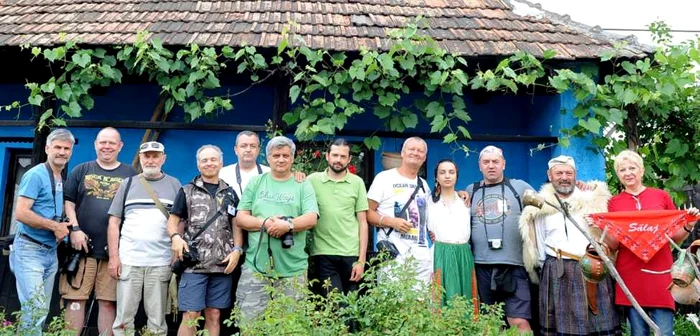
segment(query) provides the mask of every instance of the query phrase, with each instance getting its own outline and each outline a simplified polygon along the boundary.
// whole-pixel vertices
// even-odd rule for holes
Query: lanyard
[[[500,239],[504,239],[505,218],[506,204],[505,191],[504,182],[501,182],[501,187],[502,201],[501,205],[502,209],[502,228],[501,235]],[[489,239],[488,231],[486,223],[486,209],[485,194],[485,190],[488,187],[485,183],[482,189],[482,211],[484,218],[483,224],[487,242]]]
[[[242,180],[240,170],[240,166],[237,162],[235,169],[236,175],[236,180],[239,187],[240,193],[241,198],[243,194],[242,184]],[[263,174],[262,169],[259,163],[256,163],[257,171],[258,171],[258,175],[259,175]]]
[[[47,161],[46,163],[45,161],[44,166],[46,169],[49,176],[51,187],[53,200],[54,216],[55,217],[60,216],[57,212],[56,197],[57,192],[56,189],[56,183],[54,175],[50,165]]]

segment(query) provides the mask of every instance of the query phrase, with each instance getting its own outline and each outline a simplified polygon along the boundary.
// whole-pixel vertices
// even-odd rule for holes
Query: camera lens
[[[286,249],[289,248],[291,248],[294,244],[293,234],[290,232],[284,234],[281,241],[282,243],[282,247]]]

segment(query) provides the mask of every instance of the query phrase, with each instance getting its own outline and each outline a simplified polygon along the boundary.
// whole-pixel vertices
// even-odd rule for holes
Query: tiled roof
[[[121,44],[133,41],[137,32],[146,30],[161,38],[167,45],[181,45],[190,43],[215,46],[247,44],[262,47],[274,47],[280,42],[282,29],[294,21],[294,32],[303,37],[309,47],[336,50],[358,50],[363,47],[383,49],[388,47],[386,35],[391,29],[403,27],[420,15],[431,29],[425,31],[449,51],[466,56],[494,56],[509,55],[520,49],[539,56],[547,49],[557,50],[559,59],[594,58],[612,47],[612,40],[591,34],[546,15],[529,16],[518,11],[515,5],[522,5],[523,0],[356,0],[294,1],[288,0],[266,1],[199,1],[177,0],[0,0],[0,45],[11,46],[27,43],[35,45],[59,44],[59,33],[66,33],[67,38],[97,45]],[[643,49],[629,47],[624,51],[631,57],[643,55]]]

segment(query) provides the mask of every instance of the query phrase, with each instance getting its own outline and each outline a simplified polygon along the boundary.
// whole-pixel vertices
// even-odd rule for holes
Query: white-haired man
[[[433,271],[433,261],[432,254],[428,246],[428,235],[425,216],[426,212],[427,200],[430,190],[426,181],[417,174],[426,159],[427,153],[427,143],[419,137],[412,137],[405,140],[401,153],[402,161],[400,167],[380,172],[374,179],[367,194],[369,206],[367,219],[370,224],[378,228],[377,241],[388,240],[393,243],[399,253],[396,259],[398,263],[404,263],[411,257],[415,259],[418,279],[424,282],[429,282]]]
[[[542,335],[621,335],[620,323],[613,305],[613,292],[612,279],[608,277],[597,283],[586,280],[578,261],[585,255],[589,241],[568,218],[551,206],[544,204],[541,209],[534,207],[527,207],[521,216],[519,224],[523,240],[523,257],[525,266],[534,281],[538,281],[536,268],[542,267],[539,294],[540,327]],[[558,204],[560,199],[571,216],[580,225],[588,226],[583,217],[588,214],[607,211],[607,203],[611,196],[605,183],[595,182],[585,185],[588,190],[583,191],[577,187],[575,160],[568,156],[559,156],[549,161],[547,175],[550,181],[541,188],[539,195],[551,203]]]
[[[172,273],[170,268],[171,260],[170,241],[166,228],[169,215],[168,210],[172,205],[181,185],[177,179],[162,172],[162,167],[166,159],[165,148],[161,143],[153,141],[144,143],[139,148],[139,158],[143,173],[126,179],[117,191],[109,210],[110,217],[108,231],[109,271],[111,277],[117,279],[117,311],[115,320],[112,328],[114,335],[120,336],[134,331],[134,320],[140,301],[144,296],[144,307],[148,320],[147,327],[153,335],[166,335],[167,325],[165,320],[167,288]]]

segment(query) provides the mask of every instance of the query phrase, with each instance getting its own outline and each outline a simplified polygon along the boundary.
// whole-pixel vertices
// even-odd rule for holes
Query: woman
[[[444,290],[442,298],[443,304],[456,295],[460,295],[468,299],[476,299],[475,288],[475,282],[473,278],[474,263],[469,242],[471,230],[470,223],[470,213],[469,209],[458,195],[454,188],[458,177],[458,171],[456,165],[452,160],[444,159],[438,163],[435,169],[435,178],[436,184],[427,208],[427,224],[430,235],[434,242],[433,250],[434,256],[434,280],[438,282]]]
[[[649,316],[661,330],[662,335],[673,335],[673,324],[675,303],[667,288],[672,281],[670,273],[656,273],[643,272],[642,269],[654,271],[662,271],[670,269],[673,262],[671,248],[666,246],[660,250],[646,263],[626,247],[608,236],[607,242],[610,248],[618,250],[616,265],[617,270],[634,297]],[[625,190],[612,198],[608,205],[608,211],[677,210],[669,194],[663,190],[647,187],[642,184],[642,178],[644,174],[644,165],[641,156],[631,150],[624,150],[615,158],[614,167],[617,176]],[[649,327],[633,307],[618,285],[616,283],[615,303],[624,307],[629,320],[630,331],[633,336],[642,335],[650,335]],[[677,242],[683,242],[692,230],[694,223],[688,223],[674,234],[671,238]],[[692,208],[687,211],[694,215],[698,213],[698,209]]]

